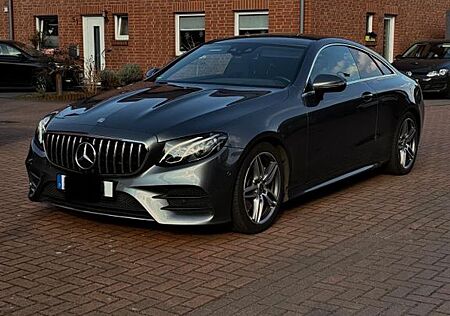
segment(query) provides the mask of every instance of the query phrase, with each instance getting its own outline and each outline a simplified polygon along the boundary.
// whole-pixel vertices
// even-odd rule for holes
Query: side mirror
[[[404,57],[400,54],[395,56],[395,60],[401,59]]]
[[[312,89],[314,90],[317,95],[322,96],[326,93],[333,92],[339,92],[344,91],[347,85],[347,82],[339,76],[326,74],[321,74],[316,77],[312,85]]]
[[[148,79],[155,75],[160,69],[158,68],[150,68],[145,74],[144,80]]]

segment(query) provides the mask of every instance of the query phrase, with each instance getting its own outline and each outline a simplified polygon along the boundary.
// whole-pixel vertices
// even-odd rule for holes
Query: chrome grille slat
[[[116,141],[114,146],[113,157],[113,173],[115,174],[117,173],[116,158],[117,157],[116,152],[117,154],[118,141]]]
[[[102,173],[101,156],[102,151],[101,153],[103,143],[103,139],[100,140],[100,141],[98,153],[98,169],[100,174]]]
[[[58,159],[59,161],[58,156],[58,146],[60,135],[58,135],[56,139],[55,150],[55,160],[57,164],[59,164]]]
[[[131,172],[132,168],[132,163],[133,149],[133,145],[135,144],[131,143],[130,149],[129,160],[129,172]]]
[[[70,168],[70,165],[69,160],[70,162],[69,155],[69,149],[71,137],[69,134],[67,141],[66,148],[65,159],[66,157],[66,164],[67,168]]]
[[[56,148],[56,137],[57,139],[56,135],[52,135],[51,144],[51,154],[54,160],[55,158],[56,160],[56,154],[55,156]]]
[[[51,146],[52,146],[50,154],[51,154],[53,160],[54,158],[55,160],[55,155],[53,153],[55,150],[55,144],[56,138],[55,140],[56,136],[54,135],[52,135],[52,138],[50,142]]]
[[[141,146],[143,145],[139,144],[138,149],[138,165],[141,165]]]
[[[143,143],[98,137],[75,135],[77,134],[47,132],[44,136],[45,145],[48,159],[55,165],[63,169],[80,173],[87,172],[101,175],[120,176],[132,175],[139,171],[142,167],[148,154],[148,149]],[[78,146],[84,142],[88,142],[93,146],[97,153],[95,165],[87,171],[82,169],[77,165],[75,157]]]
[[[64,144],[66,137],[64,134],[61,140],[60,150],[60,154],[61,164],[64,168],[65,166],[65,159],[64,148]]]
[[[108,156],[110,144],[110,142],[112,141],[108,140],[106,150],[106,154],[105,159],[106,165],[105,167],[107,175],[109,173],[108,162]]]
[[[75,145],[77,140],[77,137],[75,136],[73,137],[72,148],[72,163],[73,169],[76,169],[77,168],[75,160],[75,147],[76,149]]]
[[[124,168],[125,167],[124,164],[125,163],[124,160],[125,144],[127,143],[123,142],[122,144],[121,161],[121,170],[122,174],[125,173]],[[130,152],[130,160],[131,158],[131,150]],[[131,144],[131,148],[133,145],[134,144]]]

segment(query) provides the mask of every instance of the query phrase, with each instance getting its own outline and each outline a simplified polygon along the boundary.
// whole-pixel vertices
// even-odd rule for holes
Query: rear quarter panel
[[[377,129],[377,143],[376,158],[380,163],[390,159],[390,155],[393,137],[400,119],[405,113],[409,111],[415,114],[418,120],[420,125],[422,125],[423,119],[423,102],[422,93],[417,83],[413,80],[401,74],[395,74],[386,76],[370,81],[370,84],[375,90],[379,99],[379,103]]]

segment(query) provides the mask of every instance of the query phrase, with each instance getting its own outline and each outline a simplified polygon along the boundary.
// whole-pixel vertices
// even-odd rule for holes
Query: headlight
[[[40,121],[36,130],[36,134],[35,136],[37,141],[40,146],[43,146],[44,139],[43,138],[48,124],[52,116],[46,116]]]
[[[61,69],[65,67],[65,64],[60,62],[53,62],[52,64],[55,69]]]
[[[427,74],[427,77],[431,77],[444,76],[448,74],[449,72],[449,70],[447,69],[441,69],[438,71],[432,71]]]
[[[206,135],[191,138],[166,142],[164,148],[164,154],[162,158],[159,162],[160,165],[174,165],[191,162],[206,158],[222,149],[227,139],[227,135],[220,133],[216,133],[212,134]]]

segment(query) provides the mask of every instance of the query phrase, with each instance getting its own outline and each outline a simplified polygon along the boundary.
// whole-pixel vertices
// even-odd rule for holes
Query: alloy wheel
[[[270,152],[261,152],[250,163],[245,175],[244,182],[243,195],[246,214],[252,222],[256,224],[263,224],[270,219],[279,204],[281,189],[281,173],[279,164],[275,157]]]
[[[399,157],[400,165],[405,169],[409,169],[413,164],[416,156],[417,146],[417,130],[416,125],[413,119],[409,118],[404,120],[400,129],[400,133],[398,143]]]
[[[45,93],[47,90],[47,81],[45,77],[43,76],[37,76],[35,79],[35,88],[37,92],[41,93]]]

